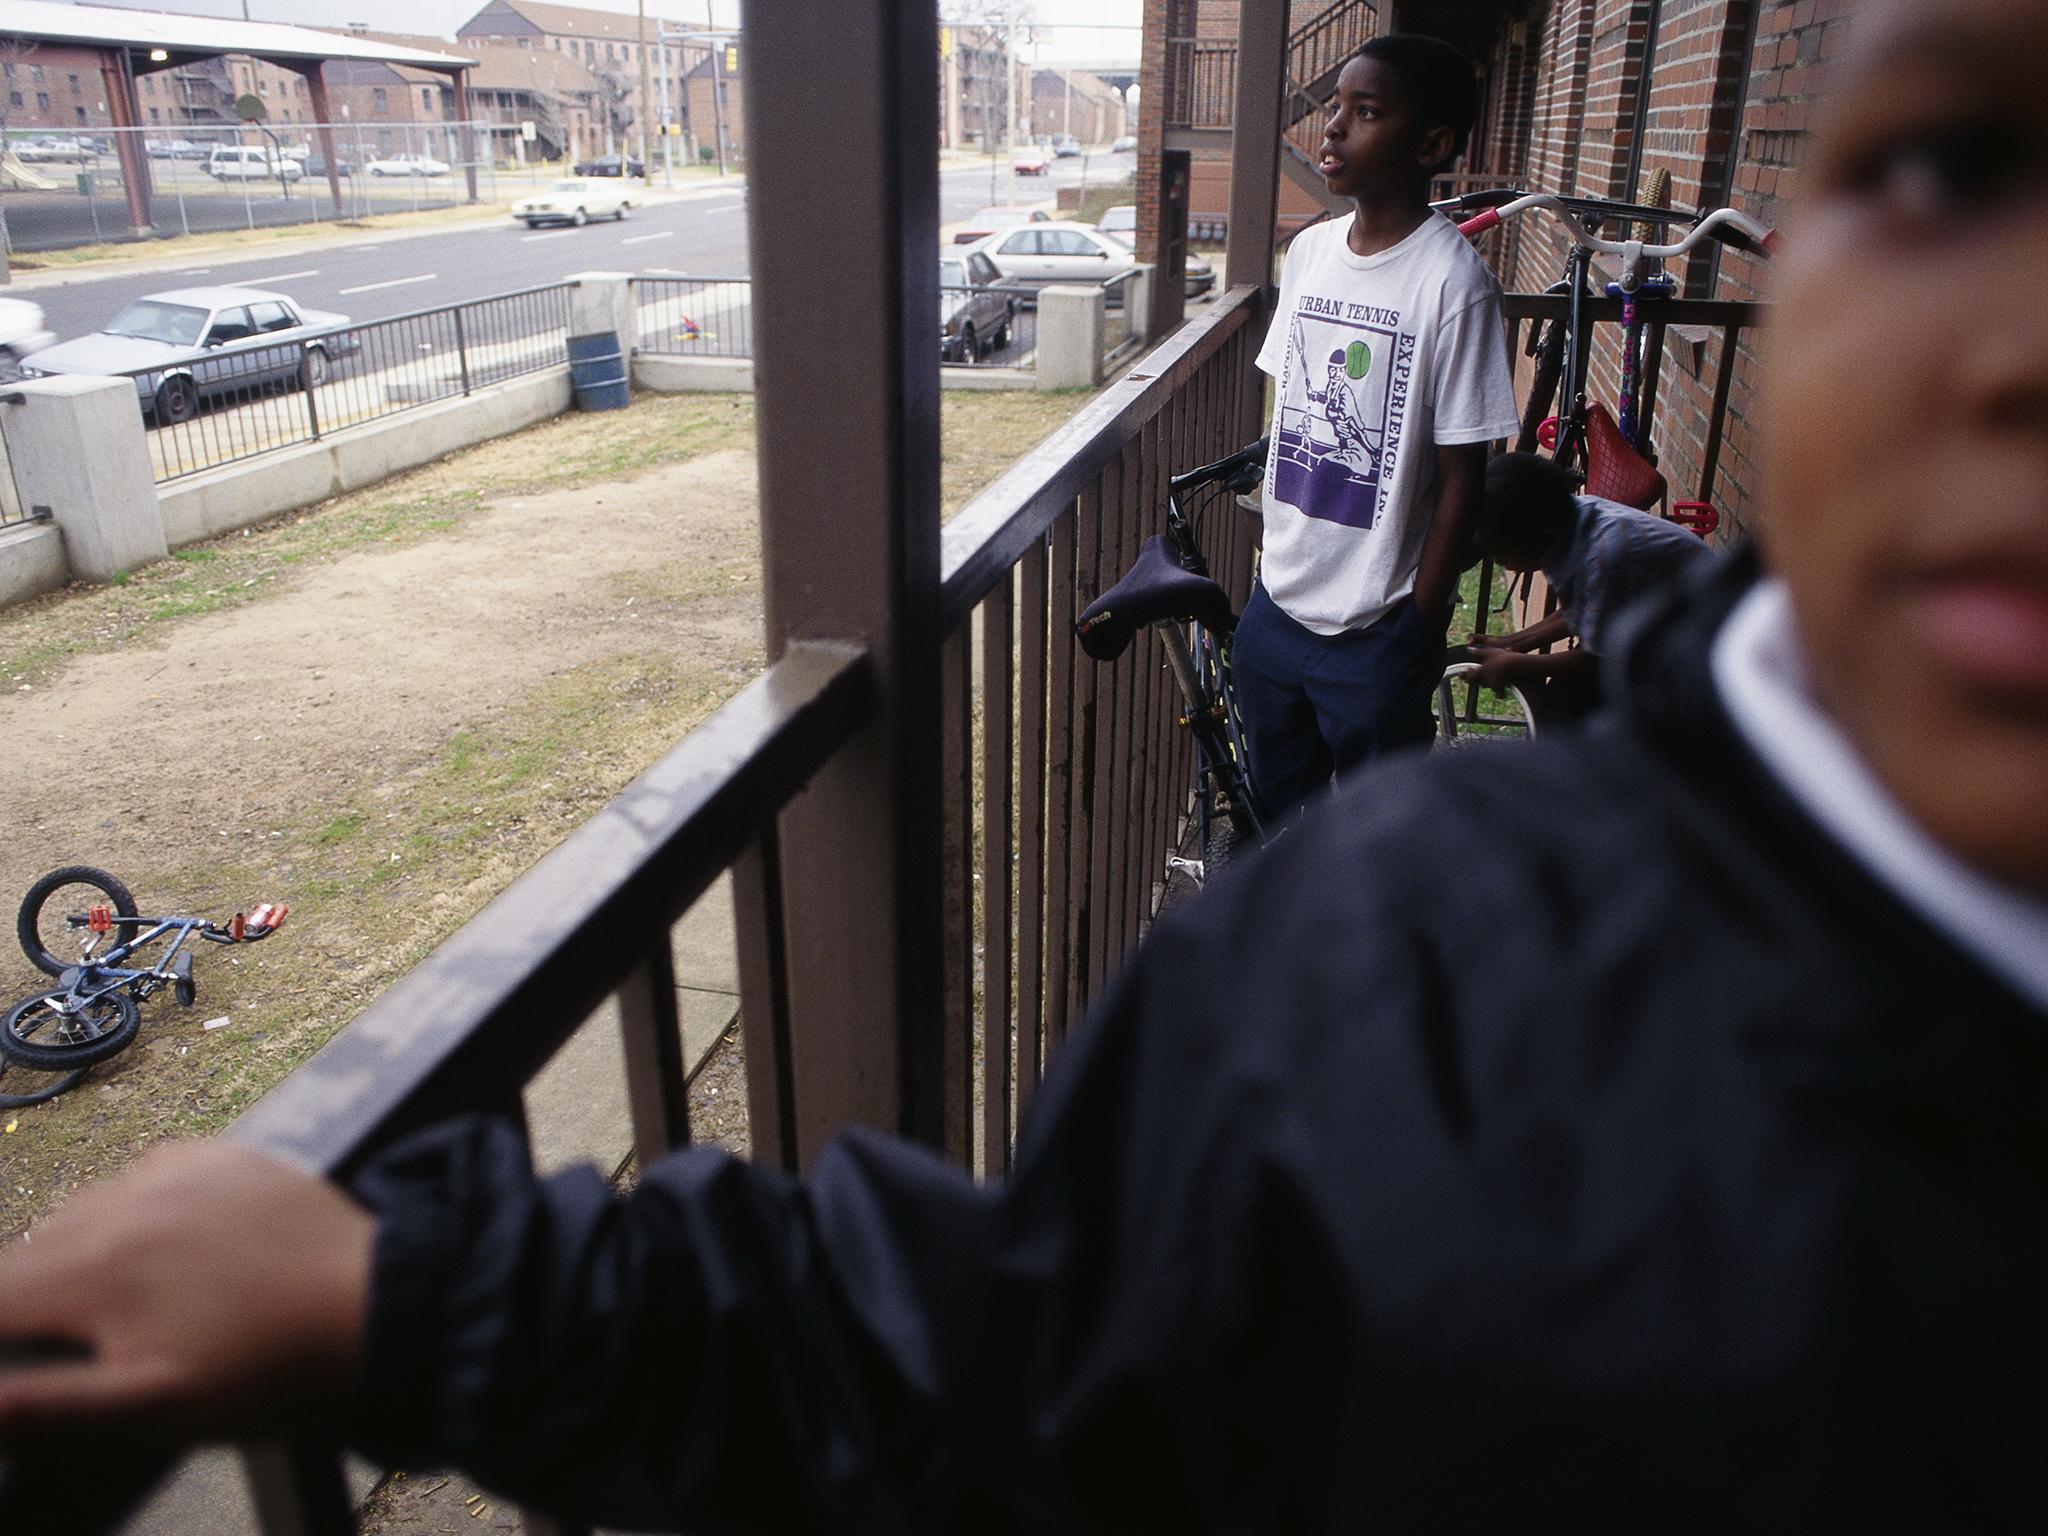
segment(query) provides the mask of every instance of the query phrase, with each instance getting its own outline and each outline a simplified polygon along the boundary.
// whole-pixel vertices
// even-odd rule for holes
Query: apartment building
[[[601,86],[601,103],[593,114],[592,135],[605,142],[586,146],[584,153],[621,148],[636,150],[644,106],[640,99],[643,47],[637,15],[526,0],[492,0],[457,29],[457,44],[469,51],[482,44],[563,55],[589,73]],[[647,20],[646,67],[651,99],[644,118],[653,133],[660,122],[665,87],[670,121],[679,123],[699,141],[711,144],[710,119],[689,116],[685,77],[711,54],[712,47],[701,41],[658,45],[656,19]],[[737,136],[734,124],[728,124],[729,139]]]

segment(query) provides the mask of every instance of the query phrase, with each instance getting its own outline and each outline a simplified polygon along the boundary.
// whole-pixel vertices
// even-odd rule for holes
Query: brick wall
[[[1524,0],[1505,6],[1486,64],[1489,96],[1474,164],[1504,183],[1597,196],[1630,196],[1653,169],[1668,171],[1675,205],[1735,205],[1774,226],[1782,221],[1827,60],[1840,50],[1852,0]],[[1655,438],[1662,467],[1681,500],[1699,493],[1722,340],[1718,332],[1672,331],[1660,379]],[[1730,529],[1753,523],[1755,468],[1749,416],[1760,342],[1752,331],[1739,340],[1713,498]],[[1561,271],[1565,242],[1544,219],[1488,249],[1511,289],[1540,292]],[[1680,275],[1688,295],[1728,299],[1763,298],[1768,265],[1731,250],[1698,253]],[[1590,390],[1611,402],[1618,382],[1619,336],[1607,327],[1595,356]]]

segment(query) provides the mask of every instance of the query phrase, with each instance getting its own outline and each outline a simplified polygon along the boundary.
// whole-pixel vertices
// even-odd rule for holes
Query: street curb
[[[398,229],[338,231],[279,241],[258,247],[176,251],[183,237],[147,242],[151,256],[132,258],[116,258],[86,266],[15,274],[7,285],[0,288],[0,295],[94,282],[102,279],[188,269],[195,260],[213,260],[223,265],[244,261],[265,261],[321,251],[390,243],[409,239],[501,227],[483,218],[475,218]],[[746,187],[744,176],[734,176],[684,192],[652,188],[635,205],[645,207],[692,202]]]

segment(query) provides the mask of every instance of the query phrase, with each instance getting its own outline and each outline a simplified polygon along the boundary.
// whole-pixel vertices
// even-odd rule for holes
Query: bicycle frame
[[[174,960],[194,934],[220,944],[232,942],[228,935],[207,921],[193,917],[115,919],[125,927],[148,925],[147,930],[109,950],[104,956],[94,958],[92,951],[97,939],[87,944],[69,990],[78,1002],[89,1002],[124,987],[132,987],[138,1003],[179,978],[172,968]],[[176,934],[154,966],[144,969],[126,967],[119,963],[168,934]]]
[[[1221,794],[1239,833],[1262,842],[1266,832],[1251,795],[1246,767],[1247,749],[1229,675],[1229,635],[1214,634],[1198,622],[1166,620],[1153,624],[1188,706],[1177,723],[1189,729],[1197,748],[1203,793],[1198,796],[1198,826],[1205,846],[1209,821],[1215,813],[1211,791]],[[1181,499],[1185,493],[1230,479],[1222,467],[1242,458],[1242,453],[1168,481],[1167,537],[1183,569],[1206,577],[1210,573],[1199,543],[1195,516]]]

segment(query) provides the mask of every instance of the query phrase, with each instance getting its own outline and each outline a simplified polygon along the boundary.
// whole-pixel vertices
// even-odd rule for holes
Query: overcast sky
[[[245,9],[250,19],[332,26],[361,21],[378,30],[453,36],[457,26],[481,9],[486,0],[245,0],[169,0],[152,0],[135,8],[240,18]],[[1142,0],[1018,0],[1019,12],[1032,11],[1040,22],[1038,56],[1043,63],[1077,59],[1099,62],[1137,62]],[[648,16],[702,24],[707,16],[707,0],[649,0]],[[738,19],[739,0],[708,0],[715,25],[735,25]],[[588,8],[634,15],[638,0],[577,0]],[[941,14],[950,17],[968,7],[941,2]],[[986,11],[986,0],[975,0],[974,11]]]

